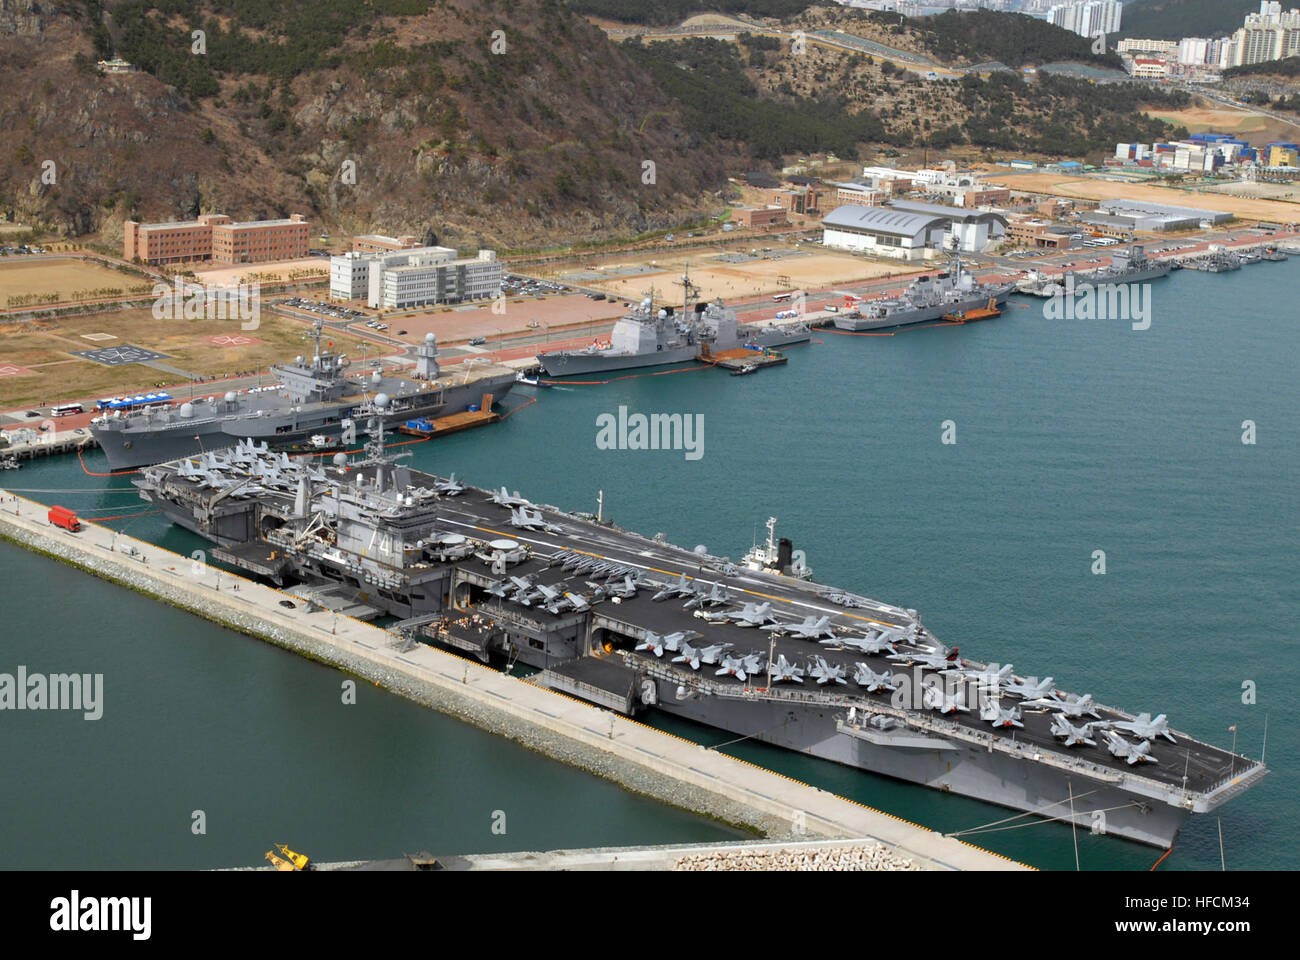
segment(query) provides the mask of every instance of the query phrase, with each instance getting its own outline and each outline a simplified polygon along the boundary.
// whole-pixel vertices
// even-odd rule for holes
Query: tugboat
[[[805,563],[802,551],[796,553],[792,547],[792,542],[787,538],[775,538],[774,530],[778,518],[769,517],[766,524],[768,535],[766,544],[754,546],[744,557],[742,561],[747,569],[755,571],[773,573],[802,580],[811,580],[813,571]]]

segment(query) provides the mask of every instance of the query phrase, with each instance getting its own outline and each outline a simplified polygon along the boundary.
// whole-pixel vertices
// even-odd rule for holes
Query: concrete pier
[[[78,534],[49,524],[46,506],[0,490],[0,536],[234,629],[329,664],[402,695],[666,803],[755,830],[768,837],[799,840],[825,838],[877,843],[922,869],[954,870],[1027,869],[1024,865],[903,820],[508,675],[476,662],[421,644],[411,646],[388,631],[326,610],[312,611],[286,593],[86,521]]]

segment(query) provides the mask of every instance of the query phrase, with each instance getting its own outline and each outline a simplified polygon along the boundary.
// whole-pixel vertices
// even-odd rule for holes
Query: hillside
[[[1177,40],[1183,37],[1213,37],[1228,34],[1241,27],[1245,16],[1260,9],[1257,0],[1133,0],[1125,3],[1122,15],[1120,37],[1128,38]]]
[[[679,110],[622,51],[557,0],[438,0],[371,0],[368,14],[349,0],[285,0],[270,6],[243,0],[51,3],[9,0],[0,21],[0,112],[11,162],[0,168],[0,202],[12,218],[43,222],[70,234],[101,230],[106,243],[117,241],[122,219],[169,220],[217,209],[242,219],[302,212],[327,230],[435,234],[442,242],[465,247],[535,245],[569,238],[624,235],[717,211],[708,194],[724,182],[724,157],[699,149]],[[113,50],[150,71],[99,76],[92,63]],[[206,54],[191,53],[191,30],[206,30]],[[491,53],[492,32],[505,24],[506,53]],[[642,184],[642,159],[656,162],[656,183]],[[342,182],[343,162],[355,163],[355,185]],[[56,183],[41,181],[52,160]]]

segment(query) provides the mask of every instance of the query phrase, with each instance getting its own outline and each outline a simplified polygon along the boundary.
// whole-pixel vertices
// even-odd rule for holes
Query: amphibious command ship
[[[365,616],[396,615],[395,634],[539,670],[530,680],[625,714],[659,710],[794,751],[1161,847],[1171,846],[1185,817],[1212,810],[1256,783],[1267,773],[1263,764],[1173,731],[1164,715],[1127,713],[1003,667],[967,660],[924,627],[917,612],[765,570],[743,569],[697,548],[694,552],[511,494],[504,488],[491,492],[411,469],[384,453],[382,428],[376,421],[363,459],[337,454],[330,465],[292,458],[250,442],[144,469],[135,486],[175,522],[216,543],[215,559],[306,595],[315,603]]]
[[[444,376],[438,367],[436,338],[431,333],[416,349],[417,362],[411,376],[404,378],[375,372],[368,377],[347,377],[344,357],[321,347],[322,325],[318,319],[312,333],[316,348],[310,360],[299,355],[292,363],[273,366],[270,373],[280,381],[278,386],[191,400],[176,406],[150,406],[134,411],[114,411],[95,418],[89,429],[106,454],[111,470],[131,469],[234,444],[249,437],[279,448],[302,447],[313,438],[336,440],[348,432],[350,423],[375,415],[375,397],[386,396],[385,422],[396,423],[464,410],[471,404],[500,401],[515,385],[516,372],[504,368],[470,371],[458,376]]]

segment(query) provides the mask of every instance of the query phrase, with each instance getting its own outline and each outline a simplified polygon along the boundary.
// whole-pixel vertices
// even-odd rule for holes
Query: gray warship
[[[791,552],[783,540],[775,568],[745,569],[715,556],[625,531],[601,519],[532,503],[505,488],[488,491],[412,469],[384,451],[382,417],[376,415],[363,459],[336,454],[331,463],[297,460],[250,441],[141,470],[138,493],[174,521],[214,543],[213,559],[308,596],[310,610],[333,609],[364,617],[395,615],[394,643],[434,643],[487,661],[536,667],[532,681],[627,715],[656,710],[844,765],[1160,847],[1171,846],[1186,816],[1216,809],[1266,776],[1264,764],[1174,731],[1164,714],[1135,716],[1006,667],[966,659],[927,630],[917,612],[802,580],[784,567]]]
[[[950,266],[937,274],[927,275],[913,280],[901,294],[895,297],[883,297],[860,302],[853,311],[837,313],[832,324],[838,329],[857,332],[940,320],[945,314],[970,311],[988,306],[1001,306],[1014,289],[1013,283],[995,284],[978,282],[963,266],[959,255],[954,254]]]
[[[1127,248],[1115,250],[1111,255],[1111,265],[1092,271],[1066,271],[1058,277],[1053,277],[1034,271],[1017,285],[1019,292],[1046,298],[1077,293],[1092,285],[1137,283],[1165,277],[1176,267],[1172,260],[1154,260],[1148,257],[1142,244],[1134,244]]]
[[[681,312],[669,305],[656,309],[652,290],[613,326],[608,346],[593,345],[587,348],[540,353],[536,359],[548,376],[578,376],[651,366],[688,362],[696,359],[705,345],[714,353],[749,346],[758,349],[807,342],[811,339],[811,329],[800,320],[772,321],[762,324],[740,324],[734,310],[725,306],[720,298],[709,303],[691,302],[699,290],[685,274],[680,282],[685,290]]]
[[[113,470],[125,470],[227,446],[249,437],[277,447],[302,449],[316,437],[328,441],[341,439],[359,419],[373,415],[375,398],[386,397],[385,420],[390,424],[465,410],[469,405],[499,401],[516,383],[516,372],[500,367],[483,369],[466,367],[463,374],[444,375],[438,366],[436,338],[431,333],[416,347],[416,364],[409,378],[375,373],[353,378],[346,375],[345,358],[322,347],[322,323],[318,320],[313,329],[314,355],[270,368],[279,385],[192,399],[176,406],[155,406],[133,411],[113,411],[94,418],[89,429],[104,451]]]

